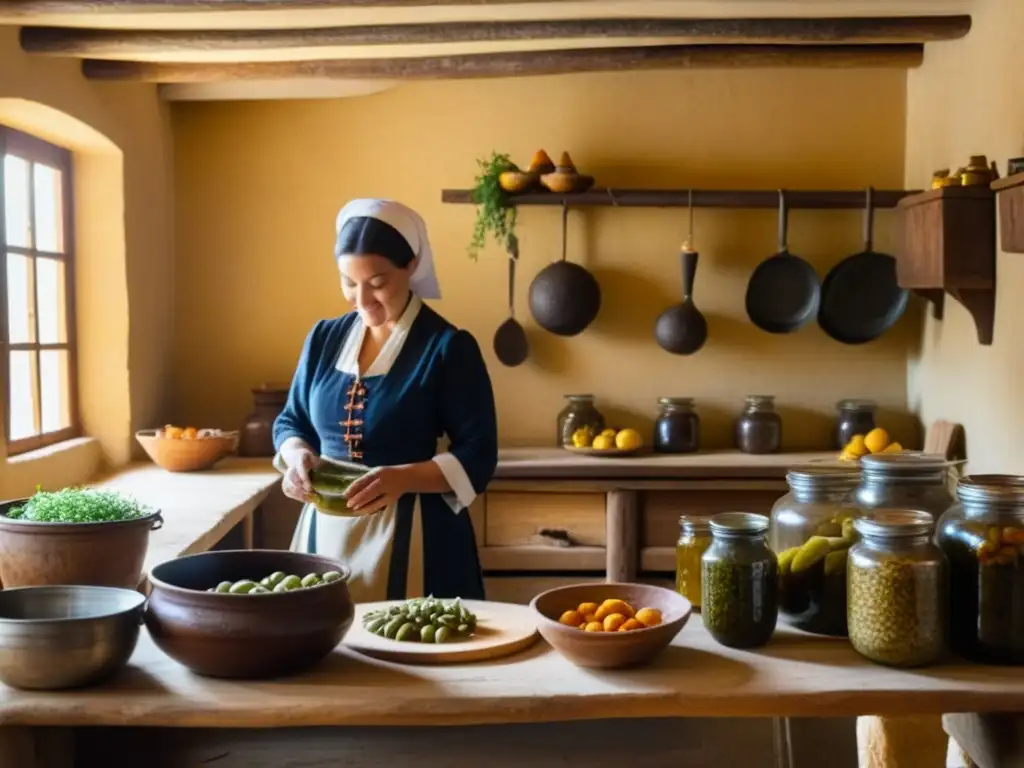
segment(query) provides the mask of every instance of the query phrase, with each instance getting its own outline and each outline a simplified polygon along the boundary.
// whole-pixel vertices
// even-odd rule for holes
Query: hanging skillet
[[[816,316],[820,299],[820,285],[818,276],[813,267],[805,260],[790,253],[787,246],[788,212],[784,191],[779,190],[779,252],[759,264],[755,269],[748,283],[746,295],[746,310],[749,318],[756,326],[769,333],[782,334],[794,332]]]
[[[822,284],[818,323],[829,337],[846,344],[861,344],[875,340],[894,325],[904,313],[909,299],[909,291],[900,287],[897,282],[895,259],[890,255],[874,252],[873,247],[873,189],[867,188],[864,224],[864,250],[842,260],[830,270]]]
[[[508,255],[509,265],[508,288],[509,316],[496,331],[493,342],[494,351],[500,362],[509,367],[516,367],[525,361],[528,355],[528,341],[524,328],[515,317],[514,299],[516,262],[519,256],[517,240],[513,238],[509,244]]]
[[[595,319],[601,307],[601,290],[597,279],[586,269],[580,265],[566,260],[566,250],[568,205],[563,202],[562,215],[562,258],[546,267],[537,274],[529,287],[529,306],[535,321],[548,332],[562,336],[574,336],[585,330]]]
[[[693,208],[691,191],[688,197],[689,221],[689,232],[681,250],[683,296],[682,302],[666,309],[658,318],[655,325],[655,339],[662,348],[671,353],[681,355],[694,354],[702,348],[707,340],[708,328],[706,319],[694,303],[692,296],[695,276],[699,255],[693,248]]]

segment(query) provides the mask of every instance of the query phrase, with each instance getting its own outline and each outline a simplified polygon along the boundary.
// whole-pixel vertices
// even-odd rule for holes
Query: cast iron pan
[[[866,194],[864,229],[865,250],[844,259],[831,269],[822,284],[818,324],[832,338],[844,344],[862,344],[875,340],[893,326],[905,312],[909,298],[909,291],[898,286],[896,272],[896,262],[894,257],[873,251],[873,190],[869,188]]]
[[[528,355],[528,340],[524,328],[515,318],[514,300],[516,263],[519,256],[517,240],[511,239],[508,252],[509,266],[508,288],[509,316],[496,331],[493,342],[494,351],[500,362],[509,367],[516,367],[525,361]]]
[[[746,295],[746,310],[749,318],[757,327],[769,333],[782,334],[794,332],[817,315],[820,298],[820,285],[818,275],[808,262],[788,252],[787,237],[788,215],[784,191],[779,191],[779,252],[759,264],[755,269],[748,283]]]

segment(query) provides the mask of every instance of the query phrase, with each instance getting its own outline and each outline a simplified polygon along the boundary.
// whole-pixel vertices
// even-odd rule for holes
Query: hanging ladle
[[[665,350],[676,355],[689,355],[701,350],[707,339],[708,331],[706,319],[693,302],[692,294],[699,254],[692,248],[694,211],[693,211],[692,189],[688,194],[689,229],[688,236],[681,249],[683,292],[682,302],[667,309],[660,315],[655,325],[655,340]]]
[[[509,367],[515,367],[523,363],[528,355],[528,340],[524,328],[515,318],[514,298],[515,270],[519,254],[518,249],[518,241],[513,234],[508,243],[509,276],[508,283],[509,316],[499,327],[494,335],[493,346],[496,356],[501,363]]]

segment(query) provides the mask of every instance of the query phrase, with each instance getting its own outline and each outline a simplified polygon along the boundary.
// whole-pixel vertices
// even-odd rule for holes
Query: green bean
[[[476,617],[460,600],[444,601],[431,597],[412,599],[364,614],[362,621],[367,631],[389,639],[407,642],[442,643],[450,639],[471,636],[476,628]]]

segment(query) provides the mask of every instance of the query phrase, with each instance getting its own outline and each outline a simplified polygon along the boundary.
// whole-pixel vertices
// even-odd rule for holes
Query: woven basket
[[[150,429],[136,432],[136,438],[156,465],[168,471],[175,472],[199,471],[211,468],[222,458],[234,451],[238,438],[237,432],[225,432],[215,436],[206,436],[189,439],[166,438],[159,434],[160,430]]]

